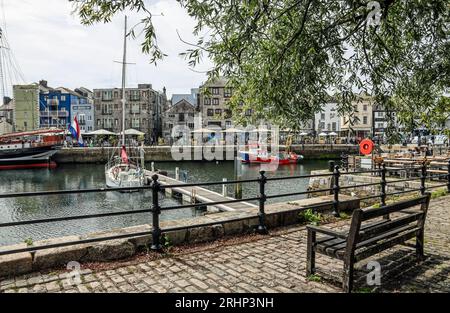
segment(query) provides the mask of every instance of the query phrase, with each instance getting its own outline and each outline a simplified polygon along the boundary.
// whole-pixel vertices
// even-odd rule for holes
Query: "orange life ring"
[[[368,155],[372,153],[374,146],[374,144],[372,140],[369,139],[365,139],[360,142],[360,150],[361,154]]]

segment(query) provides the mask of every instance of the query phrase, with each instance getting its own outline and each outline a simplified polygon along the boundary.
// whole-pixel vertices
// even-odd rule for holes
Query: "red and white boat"
[[[247,151],[240,151],[241,162],[247,164],[255,164],[270,163],[282,165],[295,164],[301,161],[304,157],[293,152],[281,152],[275,155],[268,153],[269,151],[258,148],[254,149],[250,149]]]
[[[64,130],[58,129],[43,129],[41,130],[6,134],[0,136],[0,170],[26,169],[31,168],[51,168],[56,167],[56,163],[51,158],[63,144],[64,140]]]

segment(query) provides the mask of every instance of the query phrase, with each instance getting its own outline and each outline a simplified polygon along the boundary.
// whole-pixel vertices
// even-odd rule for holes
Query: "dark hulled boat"
[[[22,169],[29,168],[52,168],[56,166],[56,164],[51,158],[62,145],[64,138],[64,130],[58,129],[44,129],[42,130],[7,134],[0,136],[0,170]]]

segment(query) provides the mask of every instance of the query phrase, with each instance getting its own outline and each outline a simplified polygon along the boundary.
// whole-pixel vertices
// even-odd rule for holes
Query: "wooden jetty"
[[[218,202],[232,200],[236,200],[231,197],[226,197],[219,193],[200,187],[178,187],[174,188],[164,188],[167,195],[180,194],[182,197],[183,201],[193,203],[205,203],[209,211],[214,211],[214,209],[221,211],[232,211],[243,210],[257,207],[257,205],[252,204],[248,202],[243,201],[234,203],[222,204],[212,206],[208,206],[207,203],[212,202]],[[158,177],[158,180],[162,186],[167,185],[175,185],[186,184],[183,182],[169,177],[162,174],[158,172],[153,172],[146,169],[146,176],[150,177],[157,173]]]

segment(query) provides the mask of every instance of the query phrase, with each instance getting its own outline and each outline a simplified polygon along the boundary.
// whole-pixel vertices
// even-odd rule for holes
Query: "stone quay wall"
[[[118,148],[104,147],[94,147],[92,148],[63,148],[56,153],[53,158],[58,164],[73,163],[106,163]],[[294,152],[302,154],[307,159],[339,159],[342,153],[349,154],[354,154],[358,153],[358,146],[350,145],[323,145],[316,144],[312,145],[294,145],[291,147]],[[145,147],[145,160],[158,162],[173,161],[171,150],[171,146],[152,146],[150,147]],[[196,161],[193,152],[195,147],[188,147],[191,151],[191,160]],[[228,147],[223,147],[223,160],[227,159],[225,150]],[[229,148],[234,149],[235,155],[238,151],[236,145]],[[285,150],[285,146],[280,146],[279,151]]]
[[[0,277],[14,276],[67,265],[70,261],[83,262],[95,262],[110,261],[130,257],[137,252],[148,248],[152,243],[152,238],[150,234],[144,236],[115,240],[38,250],[34,252],[25,252],[0,256]],[[249,233],[254,231],[259,221],[257,216],[258,208],[254,208],[239,211],[225,212],[186,219],[161,222],[160,226],[163,230],[163,236],[172,245],[191,244],[212,241],[227,236]],[[268,229],[300,223],[299,213],[313,205],[315,210],[326,212],[332,210],[332,199],[328,196],[266,205],[266,225]],[[81,240],[151,231],[151,225],[147,224],[119,229],[88,234],[63,237],[33,242],[32,247],[36,247]],[[353,210],[360,207],[359,200],[348,197],[344,197],[341,210]],[[0,251],[10,251],[30,247],[25,243],[0,247]],[[178,229],[164,232],[164,229],[174,229]],[[202,224],[211,224],[203,227]]]

